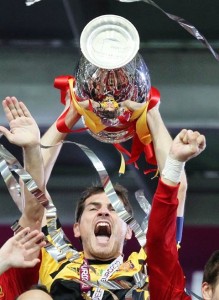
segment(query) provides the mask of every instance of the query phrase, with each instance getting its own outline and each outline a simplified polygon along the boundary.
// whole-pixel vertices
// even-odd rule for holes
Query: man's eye
[[[116,210],[112,207],[111,206],[110,211],[114,211]]]
[[[96,208],[91,208],[90,211],[96,211],[98,209]]]

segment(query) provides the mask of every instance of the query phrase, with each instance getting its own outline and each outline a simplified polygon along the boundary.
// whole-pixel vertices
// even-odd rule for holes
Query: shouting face
[[[75,237],[81,237],[84,253],[86,258],[91,259],[95,259],[108,260],[114,258],[118,256],[122,253],[125,239],[131,239],[132,232],[125,222],[119,217],[113,208],[107,196],[103,191],[101,193],[93,195],[86,199],[85,203],[84,210],[78,223],[74,223],[74,231]]]

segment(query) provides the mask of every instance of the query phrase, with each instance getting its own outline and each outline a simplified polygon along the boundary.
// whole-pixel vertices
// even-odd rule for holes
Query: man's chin
[[[114,244],[110,239],[111,238],[100,238],[102,239],[96,238],[95,242],[92,246],[93,252],[92,250],[94,257],[95,255],[96,259],[100,259],[107,260],[112,258],[113,254]]]

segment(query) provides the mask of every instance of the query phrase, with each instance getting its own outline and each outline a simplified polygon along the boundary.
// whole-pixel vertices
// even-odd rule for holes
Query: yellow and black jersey
[[[76,280],[80,280],[80,269],[84,262],[84,257],[83,252],[80,252],[80,257],[72,262],[67,260],[60,262],[56,262],[52,257],[44,248],[42,251],[42,261],[40,271],[40,280],[42,284],[46,285],[54,300],[63,299],[61,300],[80,299],[88,299],[80,288],[80,283]],[[136,283],[134,279],[134,275],[142,271],[142,267],[146,259],[146,254],[142,248],[140,251],[131,253],[127,260],[120,265],[119,269],[112,274],[109,279],[111,281],[122,282],[126,282],[128,288],[125,288],[123,283],[123,289],[113,290],[104,290],[103,300],[109,299],[113,299],[112,292],[116,295],[118,299],[125,299],[126,293],[130,290],[130,286],[132,286]],[[109,266],[112,261],[113,260],[105,262],[96,260],[88,260],[90,281],[97,282],[101,277],[103,273]],[[147,299],[148,295],[148,292],[144,290],[133,290],[132,299],[140,300]],[[95,288],[91,287],[90,293],[92,294]]]

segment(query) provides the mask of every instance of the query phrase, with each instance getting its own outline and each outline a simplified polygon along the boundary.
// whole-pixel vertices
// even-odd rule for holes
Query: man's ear
[[[132,230],[128,224],[127,226],[127,230],[125,238],[126,240],[130,240],[132,236]]]
[[[202,285],[201,290],[202,288],[202,295],[204,300],[208,300],[212,299],[212,295],[213,293],[211,285],[206,282],[203,282]]]
[[[80,233],[79,223],[78,222],[73,224],[73,229],[74,235],[77,239],[78,238],[81,236]]]

